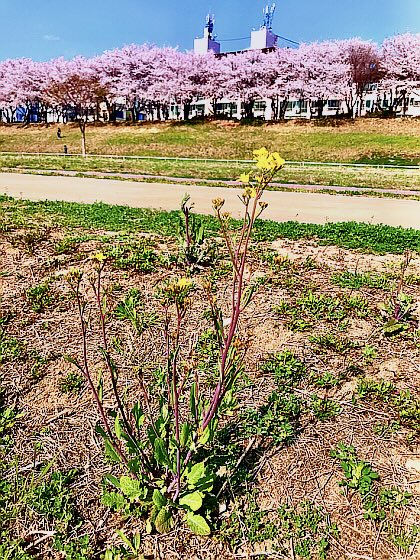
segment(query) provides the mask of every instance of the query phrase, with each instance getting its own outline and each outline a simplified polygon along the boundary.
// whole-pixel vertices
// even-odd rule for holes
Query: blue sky
[[[206,14],[210,11],[216,15],[216,33],[220,39],[234,39],[248,36],[252,28],[260,27],[265,0],[208,0],[204,2],[189,0],[178,2],[166,0],[159,1],[121,0],[0,0],[1,15],[0,48],[0,59],[12,57],[31,57],[37,60],[44,60],[59,56],[71,57],[77,54],[88,56],[101,53],[105,50],[131,43],[152,43],[160,46],[164,45],[179,46],[182,50],[191,49],[194,37],[201,35]],[[381,42],[384,37],[403,32],[420,32],[420,0],[278,0],[273,28],[276,33],[300,42],[359,36]],[[222,50],[235,50],[248,46],[248,40],[222,42]]]

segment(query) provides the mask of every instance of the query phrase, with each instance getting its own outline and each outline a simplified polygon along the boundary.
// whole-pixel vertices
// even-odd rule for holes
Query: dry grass
[[[90,395],[85,388],[78,396],[62,394],[59,383],[72,368],[63,358],[63,354],[80,355],[80,335],[69,290],[61,274],[74,264],[89,272],[91,266],[88,255],[102,244],[95,239],[79,242],[75,252],[58,256],[53,249],[66,232],[52,227],[29,254],[22,241],[24,232],[15,230],[0,235],[0,314],[11,313],[13,317],[7,331],[27,345],[26,356],[32,349],[49,360],[40,378],[33,379],[31,357],[0,365],[2,383],[11,401],[25,413],[13,435],[15,443],[14,452],[22,469],[33,464],[36,445],[36,462],[54,461],[54,469],[78,468],[80,473],[72,490],[78,508],[85,520],[82,530],[88,532],[98,552],[118,541],[114,529],[119,528],[130,534],[138,529],[144,533],[144,523],[133,519],[123,520],[99,504],[99,486],[102,475],[110,469],[104,462],[101,444],[93,430],[97,419]],[[274,509],[285,503],[295,506],[307,498],[321,507],[339,527],[341,537],[333,542],[330,554],[335,560],[350,558],[380,560],[417,557],[414,549],[405,555],[391,543],[381,524],[363,519],[361,503],[356,493],[343,494],[337,484],[342,475],[336,461],[330,458],[329,451],[340,441],[353,444],[362,458],[371,462],[380,475],[382,486],[395,486],[414,493],[410,505],[394,513],[393,522],[397,528],[404,529],[419,521],[420,487],[419,474],[406,467],[408,459],[420,460],[415,444],[406,442],[407,429],[402,428],[388,439],[374,435],[373,426],[393,416],[380,405],[351,402],[357,379],[349,377],[343,385],[330,391],[328,396],[342,405],[342,413],[333,420],[321,422],[306,414],[295,442],[288,446],[275,447],[268,441],[260,442],[253,455],[258,502],[263,509]],[[263,403],[274,382],[259,372],[259,363],[271,352],[291,349],[316,371],[344,371],[350,363],[361,364],[366,375],[378,379],[385,375],[401,389],[408,389],[418,395],[420,348],[413,337],[384,338],[378,331],[377,305],[388,296],[383,290],[362,289],[373,313],[364,320],[351,323],[348,335],[360,345],[346,356],[331,352],[320,356],[308,342],[309,333],[291,332],[272,309],[283,299],[291,300],[310,285],[317,293],[337,294],[343,291],[331,283],[331,274],[346,270],[366,270],[397,274],[401,257],[365,255],[332,247],[320,247],[314,242],[279,241],[272,244],[255,247],[251,267],[254,273],[268,274],[273,280],[262,288],[247,311],[241,325],[242,335],[250,341],[246,371],[252,381],[252,386],[243,388],[240,394],[241,409]],[[261,545],[255,548],[246,544],[234,551],[216,538],[204,539],[193,536],[182,527],[165,536],[143,536],[146,559],[231,559],[261,552]],[[159,327],[148,331],[138,338],[128,324],[112,321],[109,326],[111,335],[124,341],[124,354],[119,357],[122,373],[121,384],[133,398],[139,390],[134,366],[141,364],[148,373],[162,360],[163,350]],[[110,303],[135,286],[143,292],[147,309],[157,309],[153,293],[158,282],[180,271],[161,267],[149,275],[108,269],[105,283],[114,288]],[[56,304],[40,315],[31,311],[24,293],[30,287],[38,284],[51,277]],[[273,272],[259,257],[268,249],[288,256],[295,263],[290,270]],[[47,522],[36,519],[18,519],[14,534],[25,539],[33,531],[52,529]],[[205,302],[198,290],[185,342],[202,327]],[[359,349],[368,342],[377,348],[378,359],[364,363]],[[170,240],[156,238],[161,252],[175,252],[176,246]],[[217,280],[221,301],[227,305],[228,279]],[[47,539],[40,548],[40,558],[57,558]],[[93,335],[90,349],[94,369],[99,370],[97,341]],[[405,289],[420,305],[419,285],[414,281]],[[420,256],[415,256],[408,272],[415,276],[420,274]],[[321,319],[313,332],[325,331],[329,326]],[[314,260],[317,266],[310,268],[305,266],[307,256]],[[94,231],[90,234],[113,237],[112,232]],[[234,495],[230,497],[230,510],[239,496]],[[262,545],[268,551],[270,542]]]
[[[88,129],[88,149],[91,153],[125,155],[150,155],[248,159],[253,149],[265,145],[269,150],[276,149],[288,160],[325,161],[336,161],[351,162],[368,159],[379,161],[396,158],[416,163],[420,160],[420,152],[417,139],[420,134],[420,120],[397,120],[361,119],[353,122],[342,123],[338,126],[317,126],[312,122],[292,122],[251,126],[222,121],[203,124],[159,123],[130,126],[120,125],[116,126],[96,125]],[[78,128],[74,125],[61,125],[64,137],[61,141],[56,139],[56,126],[5,126],[0,127],[0,150],[19,152],[62,152],[65,143],[71,153],[80,153],[80,142]]]

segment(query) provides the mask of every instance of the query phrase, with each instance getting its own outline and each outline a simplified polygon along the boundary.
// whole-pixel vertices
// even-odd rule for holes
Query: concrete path
[[[90,203],[98,201],[135,207],[175,210],[179,209],[181,200],[186,191],[190,193],[196,212],[204,214],[213,214],[211,200],[219,196],[226,200],[225,209],[231,212],[234,217],[240,217],[242,206],[238,199],[241,189],[193,185],[167,184],[73,177],[26,175],[11,173],[0,173],[0,194],[6,194],[13,197],[34,200],[57,200]],[[278,221],[296,220],[302,222],[322,224],[328,222],[351,221],[376,223],[420,229],[420,201],[386,198],[376,198],[310,193],[269,191],[264,194],[264,199],[269,205],[262,217]]]
[[[119,172],[87,171],[81,171],[46,169],[31,169],[19,168],[19,173],[26,174],[37,174],[42,175],[55,174],[59,176],[84,177],[93,177],[115,179],[132,180],[146,182],[151,179],[155,182],[159,180],[166,183],[182,184],[187,185],[193,184],[202,185],[214,184],[219,186],[234,187],[241,186],[237,181],[229,180],[186,178],[161,175],[142,174]],[[420,196],[420,183],[418,188],[409,189],[377,188],[329,185],[313,185],[290,183],[282,183],[273,181],[271,187],[283,190],[314,192],[319,191],[328,191],[333,193],[340,192],[349,193],[349,192],[370,194],[375,193],[399,196]],[[5,172],[10,170],[4,169]]]

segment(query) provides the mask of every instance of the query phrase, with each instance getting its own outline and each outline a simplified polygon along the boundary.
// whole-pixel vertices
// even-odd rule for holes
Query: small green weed
[[[268,397],[268,403],[255,410],[247,410],[240,416],[240,424],[242,427],[243,434],[247,437],[256,435],[271,438],[276,445],[283,443],[289,443],[297,433],[297,424],[301,411],[302,405],[301,400],[297,395],[275,391]]]
[[[375,519],[378,513],[377,505],[373,499],[374,493],[374,484],[379,478],[379,474],[373,470],[371,466],[368,462],[358,459],[355,448],[339,442],[336,449],[331,450],[330,455],[334,458],[340,460],[345,478],[340,481],[338,485],[357,491],[361,497],[365,511],[365,518]]]
[[[336,273],[331,276],[331,281],[335,284],[343,288],[358,289],[365,287],[386,290],[390,290],[392,285],[389,276],[382,274],[370,272],[360,273],[348,271],[345,271],[341,273]]]
[[[144,560],[144,556],[141,552],[141,547],[142,543],[140,534],[136,533],[131,540],[121,531],[117,529],[117,533],[123,541],[125,545],[121,545],[117,547],[113,547],[107,550],[103,556],[103,560]]]
[[[278,525],[273,519],[274,517],[272,512],[268,512],[260,509],[256,502],[255,495],[251,494],[247,494],[244,499],[243,508],[236,507],[227,520],[223,520],[219,533],[219,538],[228,544],[234,550],[242,543],[244,536],[249,543],[257,543],[275,539],[279,533]]]
[[[318,387],[327,389],[339,386],[346,378],[346,374],[341,374],[335,375],[328,371],[321,373],[311,371],[309,378],[309,382],[314,385]]]
[[[388,406],[390,410],[396,414],[400,422],[408,428],[414,430],[414,432],[420,432],[420,399],[411,394],[410,390],[398,391],[393,383],[382,380],[378,381],[371,379],[361,379],[357,385],[356,392],[361,399],[367,399],[375,402],[384,403]]]
[[[37,246],[44,241],[48,240],[50,236],[50,227],[32,227],[30,228],[26,227],[23,231],[15,233],[11,239],[11,243],[15,246],[19,246],[24,248],[29,254],[33,254]]]
[[[85,535],[76,539],[71,539],[60,533],[55,536],[53,546],[56,551],[65,555],[65,560],[90,560],[93,556],[93,551],[89,542],[89,536]]]
[[[149,273],[155,270],[158,259],[158,256],[154,249],[154,243],[147,239],[135,239],[123,240],[104,248],[107,255],[115,267],[125,270],[133,270],[145,273]]]
[[[294,509],[287,506],[281,506],[278,511],[278,516],[280,523],[279,529],[282,543],[281,552],[288,555],[290,551],[290,542],[293,541],[294,552],[299,558],[306,559],[312,559],[327,560],[332,536],[337,540],[339,535],[337,526],[330,522],[328,515],[325,514],[321,508],[309,501],[305,501],[300,504],[298,508]]]
[[[69,371],[64,379],[61,380],[59,386],[61,392],[65,394],[68,393],[78,394],[81,390],[84,385],[85,380],[81,375],[74,371]]]
[[[37,285],[30,288],[26,291],[26,297],[32,309],[36,313],[41,313],[47,309],[53,303],[54,299],[54,295],[51,289],[50,283],[48,281]]]
[[[393,420],[383,423],[379,422],[374,425],[372,429],[375,434],[379,437],[385,439],[389,439],[393,435],[397,433],[401,428],[400,422]]]
[[[9,336],[4,328],[0,326],[0,364],[22,358],[25,352],[25,348],[23,344],[17,339],[13,337]]]
[[[186,265],[190,271],[201,270],[203,267],[214,266],[219,257],[218,252],[218,247],[214,239],[205,238],[205,227],[199,216],[195,215],[192,211],[194,205],[190,202],[190,195],[186,194],[183,199],[181,205],[181,212],[184,218],[179,220],[179,234],[178,234],[180,246],[179,257],[180,264]]]
[[[377,351],[375,347],[368,345],[366,345],[362,350],[362,354],[365,359],[366,362],[372,362],[377,356]]]
[[[53,472],[49,480],[43,479],[39,485],[35,486],[28,498],[27,503],[39,514],[48,518],[58,521],[63,530],[66,530],[69,523],[74,522],[77,518],[77,513],[74,506],[72,497],[69,491],[69,487],[73,482],[77,475],[77,470],[73,469],[66,472],[57,471]]]
[[[116,307],[114,313],[116,318],[120,320],[128,320],[139,335],[140,334],[157,323],[159,317],[154,313],[147,313],[144,308],[144,304],[142,295],[140,291],[134,288],[128,292],[128,294],[125,299],[119,302]]]
[[[288,350],[284,351],[273,355],[260,366],[260,371],[265,374],[269,374],[273,376],[278,386],[281,387],[287,386],[292,387],[298,384],[307,374],[307,369],[304,363],[297,358],[293,353]]]
[[[345,354],[349,352],[357,347],[356,343],[344,337],[337,336],[332,333],[327,333],[319,335],[314,335],[309,337],[309,341],[317,345],[320,351],[326,351],[330,350],[340,354]]]
[[[391,542],[401,551],[405,553],[414,552],[416,545],[420,537],[420,526],[414,525],[407,531],[392,531],[390,537]]]
[[[336,416],[341,412],[341,408],[338,403],[330,399],[326,398],[322,398],[317,395],[312,395],[310,406],[311,410],[315,417],[321,421],[328,420]]]
[[[58,255],[75,253],[78,246],[78,243],[76,239],[71,237],[66,237],[61,240],[55,245],[55,253]]]
[[[372,400],[377,399],[387,402],[395,391],[396,390],[395,385],[391,382],[382,380],[378,381],[371,379],[360,379],[356,389],[359,396],[363,399],[367,398],[371,398]]]

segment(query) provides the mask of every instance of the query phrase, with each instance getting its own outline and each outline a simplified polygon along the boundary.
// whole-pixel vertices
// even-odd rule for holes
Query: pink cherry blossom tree
[[[102,85],[95,68],[88,59],[82,57],[78,57],[70,61],[59,59],[51,61],[49,70],[50,72],[49,79],[45,87],[44,94],[45,99],[50,102],[52,106],[58,106],[62,109],[71,113],[74,120],[78,122],[82,137],[82,155],[86,156],[86,127],[90,117],[96,113],[98,104],[103,100],[107,93],[106,88]]]
[[[383,91],[388,92],[390,98],[392,102],[391,105],[395,111],[398,106],[402,104],[403,112],[403,116],[407,113],[409,96],[413,90],[420,87],[420,34],[405,34],[392,37],[385,40],[382,46],[381,52],[385,74],[384,79],[381,85]]]

